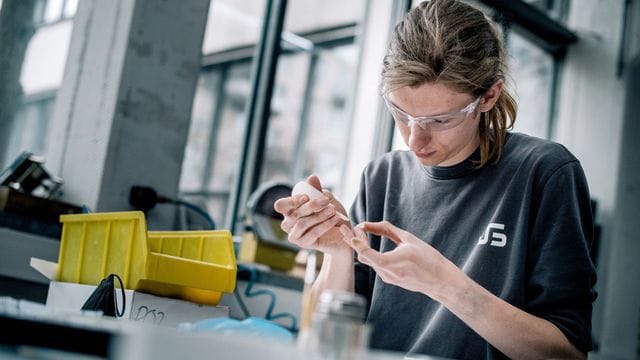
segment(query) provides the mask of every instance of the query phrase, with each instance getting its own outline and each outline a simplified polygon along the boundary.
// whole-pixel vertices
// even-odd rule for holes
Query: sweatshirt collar
[[[477,170],[476,165],[480,159],[480,147],[478,147],[467,159],[457,164],[449,166],[428,166],[422,165],[423,169],[428,176],[437,179],[450,179],[463,177]]]

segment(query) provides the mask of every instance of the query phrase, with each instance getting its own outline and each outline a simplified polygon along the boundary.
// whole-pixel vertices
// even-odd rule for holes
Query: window
[[[285,19],[282,47],[287,51],[286,56],[281,56],[276,74],[264,156],[260,173],[260,183],[273,182],[283,182],[293,184],[312,174],[318,174],[324,187],[335,191],[342,186],[351,126],[351,107],[353,103],[359,51],[355,35],[362,24],[365,11],[365,1],[323,1],[299,0],[289,2]]]
[[[52,113],[55,99],[55,92],[46,92],[24,100],[22,105],[16,114],[11,131],[12,135],[9,141],[8,147],[8,151],[5,158],[4,164],[8,164],[20,154],[23,150],[31,152],[35,154],[43,154],[49,122],[49,119]]]
[[[193,201],[204,203],[217,224],[225,224],[227,209],[236,179],[243,146],[244,135],[246,128],[246,104],[250,94],[250,60],[242,60],[230,64],[226,64],[204,69],[201,74],[194,100],[191,126],[184,159],[180,187],[181,195]]]
[[[292,183],[312,173],[320,174],[325,187],[333,188],[339,186],[350,126],[348,103],[354,88],[353,83],[356,73],[357,53],[354,41],[357,24],[363,14],[365,1],[349,2],[347,6],[337,4],[335,0],[324,2],[300,0],[289,1],[281,45],[282,51],[278,61],[263,159],[260,169],[260,183],[273,182]],[[191,128],[184,159],[180,188],[181,196],[205,205],[217,223],[226,228],[232,227],[230,199],[236,185],[244,145],[247,120],[247,104],[251,91],[252,55],[260,34],[264,2],[248,5],[226,1],[216,1],[211,4],[210,19],[219,26],[215,31],[208,26],[203,47],[205,65],[202,70],[193,106]],[[222,38],[216,41],[216,34],[227,34]],[[341,7],[345,11],[334,11]]]
[[[72,19],[78,4],[78,0],[36,0],[34,8],[34,21],[36,25],[36,30],[29,40],[21,67],[20,83],[22,94],[20,106],[9,126],[11,135],[4,153],[0,154],[0,167],[10,163],[22,152],[27,151],[40,155],[44,155],[47,141],[56,141],[46,136],[53,113],[56,92],[61,83],[64,72],[73,25]],[[39,26],[55,22],[57,26]]]
[[[34,22],[38,25],[42,25],[51,24],[60,21],[71,19],[75,14],[78,4],[78,0],[37,0],[36,6],[34,12]]]
[[[518,111],[514,131],[521,132],[541,138],[550,138],[553,100],[555,96],[555,67],[558,66],[551,55],[529,42],[517,33],[510,32],[507,42],[507,48],[509,69],[514,83],[513,87],[518,105]]]
[[[194,97],[190,128],[184,156],[178,195],[188,200],[205,206],[218,226],[228,228],[227,221],[230,201],[238,176],[243,148],[244,136],[247,124],[246,107],[251,91],[251,74],[253,50],[259,38],[265,6],[265,0],[256,0],[241,2],[226,0],[211,1],[203,45],[203,65]]]
[[[312,174],[319,174],[324,187],[334,189],[340,185],[342,162],[346,155],[346,148],[349,125],[347,102],[356,72],[356,50],[354,44],[322,48],[310,54],[301,53],[284,56],[280,61],[278,75],[272,105],[272,111],[267,139],[266,156],[262,165],[261,182],[274,181],[294,183]],[[290,74],[300,74],[295,77]]]
[[[36,25],[43,25],[52,24],[61,21],[71,19],[75,14],[78,7],[78,0],[37,0],[35,9],[34,10],[33,19]]]

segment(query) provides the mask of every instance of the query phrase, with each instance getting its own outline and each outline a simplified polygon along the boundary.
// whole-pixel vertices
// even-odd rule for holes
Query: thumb
[[[307,183],[308,183],[318,190],[322,192],[322,188],[319,177],[315,175],[312,175],[307,178]]]

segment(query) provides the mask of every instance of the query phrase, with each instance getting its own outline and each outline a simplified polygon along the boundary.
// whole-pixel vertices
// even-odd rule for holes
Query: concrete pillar
[[[200,67],[201,48],[210,0],[162,0],[86,0],[79,3],[63,82],[59,90],[47,147],[47,167],[65,179],[65,199],[78,204],[85,204],[95,211],[110,211],[129,210],[128,195],[131,185],[138,184],[151,186],[163,195],[174,196],[177,192],[185,144],[187,139],[193,96]],[[151,211],[148,219],[150,228],[170,228],[173,224],[174,209],[164,206]]]

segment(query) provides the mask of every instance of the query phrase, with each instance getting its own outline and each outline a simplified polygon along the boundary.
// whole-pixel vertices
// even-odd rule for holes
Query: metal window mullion
[[[35,144],[32,144],[33,147],[38,146],[38,147],[42,146],[41,151],[43,150],[46,140],[47,131],[49,126],[49,119],[48,114],[51,112],[46,110],[48,100],[42,100],[40,103],[36,104],[37,110],[36,133]]]
[[[633,0],[626,0],[624,4],[622,18],[621,30],[621,34],[618,46],[617,64],[616,69],[616,74],[617,78],[621,78],[623,74],[626,60],[626,49],[628,26],[629,21],[630,7]]]
[[[240,167],[231,203],[231,214],[228,225],[233,232],[237,231],[240,209],[244,206],[249,195],[258,185],[264,152],[272,94],[280,46],[280,42],[287,4],[287,0],[267,0],[265,15],[259,44],[256,48],[252,73],[252,85],[247,114],[247,123]]]
[[[46,9],[46,0],[38,0],[35,5],[34,9],[33,20],[35,25],[39,25],[43,23],[44,23],[44,16]]]
[[[303,102],[303,106],[300,117],[300,122],[294,153],[294,164],[292,174],[292,181],[297,181],[304,176],[305,154],[305,148],[307,141],[309,130],[309,117],[312,100],[312,94],[315,87],[317,71],[317,66],[319,58],[319,54],[314,50],[310,55],[310,57]]]
[[[549,110],[547,124],[547,131],[546,133],[547,139],[552,140],[555,135],[555,129],[558,105],[558,92],[560,81],[560,70],[562,65],[562,61],[563,57],[554,57],[553,60],[552,70],[551,89],[549,96]]]
[[[65,11],[68,0],[63,0],[62,3],[62,5],[60,11],[58,15],[57,21],[60,21],[66,18],[65,15]]]

